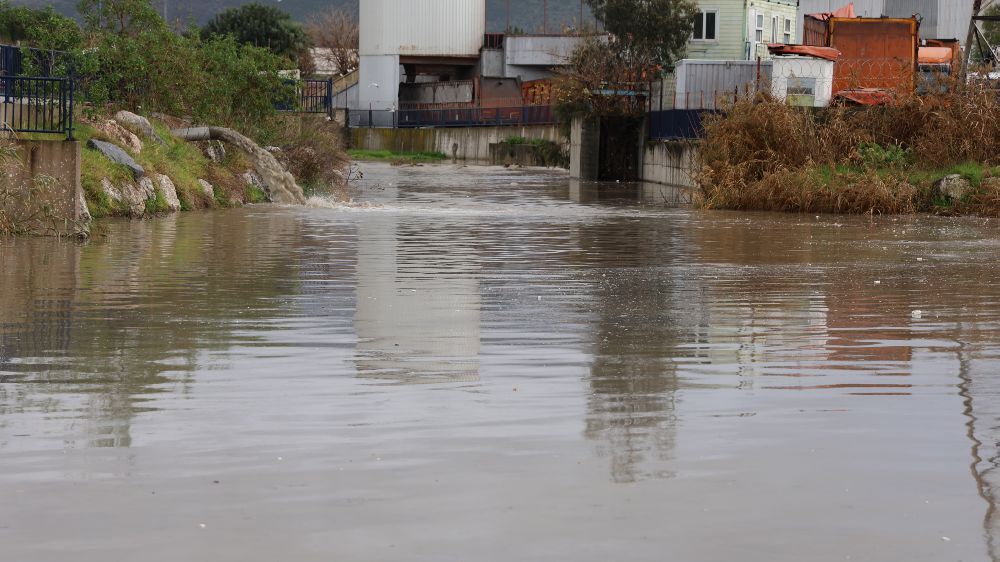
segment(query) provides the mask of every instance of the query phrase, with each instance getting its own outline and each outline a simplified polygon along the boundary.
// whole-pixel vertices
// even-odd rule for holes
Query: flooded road
[[[83,245],[48,238],[0,241],[0,561],[349,561],[672,560],[685,561],[1000,560],[1000,474],[1000,228],[996,220],[919,217],[875,218],[702,212],[659,205],[677,198],[666,189],[571,184],[562,174],[446,166],[408,168],[366,165],[366,178],[351,206],[313,200],[308,208],[258,207],[107,224],[107,236]]]

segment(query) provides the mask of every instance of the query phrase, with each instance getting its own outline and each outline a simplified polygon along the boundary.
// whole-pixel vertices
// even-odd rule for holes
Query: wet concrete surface
[[[350,205],[314,198],[308,207],[257,207],[107,224],[107,236],[82,245],[61,239],[0,239],[0,561],[496,560],[997,560],[996,468],[1000,452],[1000,224],[995,220],[928,217],[857,217],[704,212],[673,206],[685,196],[657,186],[579,185],[554,172],[435,166],[395,168],[371,163]]]

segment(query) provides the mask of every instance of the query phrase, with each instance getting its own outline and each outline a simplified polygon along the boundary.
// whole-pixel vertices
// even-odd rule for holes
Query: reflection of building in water
[[[982,342],[1000,342],[1000,334],[982,331],[976,326],[959,326],[955,334],[959,345],[956,351],[959,368],[960,394],[963,398],[964,414],[967,418],[968,437],[971,443],[971,461],[970,470],[978,493],[985,503],[983,522],[984,537],[989,558],[993,562],[1000,562],[1000,511],[997,506],[1000,495],[1000,399],[1000,383],[996,376],[996,356],[990,358],[988,353],[984,354]]]
[[[593,344],[594,358],[589,377],[590,392],[585,436],[599,443],[598,451],[610,459],[612,479],[617,482],[670,477],[674,473],[671,464],[675,442],[675,394],[680,385],[674,360],[678,343],[684,341],[683,327],[698,324],[699,302],[684,302],[685,295],[695,292],[682,272],[659,267],[670,265],[672,252],[683,242],[669,223],[654,221],[623,229],[621,222],[583,226],[579,234],[581,248],[588,254],[603,253],[610,267],[602,273],[596,293]]]
[[[182,392],[189,386],[199,349],[219,349],[232,333],[225,327],[236,309],[247,322],[271,314],[267,301],[294,289],[294,255],[287,252],[288,240],[297,238],[296,221],[278,216],[248,220],[232,215],[210,213],[113,224],[107,240],[81,245],[50,239],[21,239],[9,246],[0,246],[0,282],[17,290],[0,291],[0,377],[4,377],[9,394],[0,394],[0,423],[17,423],[38,411],[72,412],[66,415],[46,417],[41,428],[36,417],[25,435],[58,437],[67,446],[129,447],[132,443],[132,425],[137,415],[154,407],[156,395],[170,392],[173,384]]]
[[[577,203],[619,202],[626,203],[638,202],[656,206],[686,206],[691,204],[691,190],[686,188],[646,182],[619,184],[582,181],[577,179],[569,179],[569,199]]]
[[[408,383],[473,381],[479,379],[480,322],[480,296],[478,255],[471,234],[440,226],[440,217],[411,217],[408,221],[395,215],[373,215],[358,225],[357,260],[357,294],[355,327],[358,339],[356,364],[360,376]]]

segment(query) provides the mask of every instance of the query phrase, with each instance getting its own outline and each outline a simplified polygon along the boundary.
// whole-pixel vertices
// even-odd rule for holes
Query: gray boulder
[[[138,179],[145,175],[145,170],[129,155],[124,150],[117,146],[108,142],[92,139],[87,142],[89,147],[99,151],[106,157],[115,163],[124,165],[132,171],[135,179]]]
[[[122,194],[112,183],[108,178],[102,178],[101,182],[101,186],[102,190],[107,197],[111,200],[119,203],[122,199]]]
[[[207,181],[200,178],[197,180],[206,196],[210,198],[210,199],[214,199],[215,197],[214,187]]]
[[[149,198],[149,184],[144,185],[132,183],[126,183],[120,187],[123,202],[128,206],[130,216],[135,217],[141,217],[145,215],[146,211],[146,202]]]
[[[167,143],[157,134],[149,121],[144,117],[138,115],[131,112],[122,110],[115,114],[114,119],[133,131],[141,134],[147,138],[153,139],[163,146]]]
[[[167,204],[169,210],[175,212],[181,210],[181,205],[178,196],[176,192],[176,188],[171,179],[167,175],[156,175],[156,178],[159,190]]]
[[[85,197],[82,191],[79,194],[78,201],[80,220],[82,222],[88,224],[93,220]]]
[[[213,140],[208,142],[204,152],[206,156],[214,163],[222,163],[226,157],[226,152],[224,144],[221,141]]]
[[[969,180],[964,178],[958,174],[951,174],[939,180],[934,184],[933,188],[935,192],[953,201],[961,200],[971,189],[971,184]]]

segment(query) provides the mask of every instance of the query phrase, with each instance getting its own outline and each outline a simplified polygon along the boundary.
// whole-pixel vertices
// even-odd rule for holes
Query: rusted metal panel
[[[811,15],[805,16],[802,32],[802,45],[828,47],[827,32],[827,21],[819,19]]]
[[[848,89],[882,89],[900,93],[912,91],[917,68],[919,41],[919,22],[914,18],[848,18],[830,17],[825,19],[806,15],[803,33],[804,44],[837,48],[842,54],[836,63],[833,90],[835,94]]]
[[[479,104],[483,107],[502,107],[519,106],[523,104],[520,82],[515,78],[481,78],[479,81],[480,85],[479,94]]]
[[[837,49],[843,53],[835,68],[834,93],[847,89],[874,88],[904,92],[912,91],[917,67],[919,40],[919,22],[913,18],[831,18],[828,22],[829,46]]]

